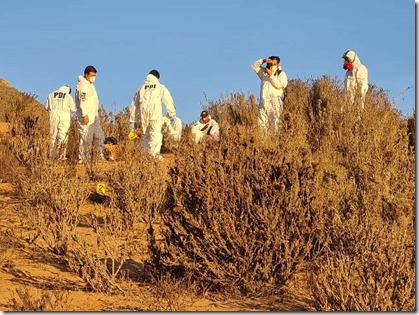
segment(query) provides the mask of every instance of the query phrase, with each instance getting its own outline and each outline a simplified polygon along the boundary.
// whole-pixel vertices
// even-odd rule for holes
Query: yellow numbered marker
[[[99,182],[98,184],[97,182],[96,189],[96,193],[103,196],[105,195],[106,187],[106,183],[104,182]]]
[[[137,136],[135,132],[133,131],[131,131],[128,135],[128,139],[131,140],[135,139],[136,137],[137,139]]]

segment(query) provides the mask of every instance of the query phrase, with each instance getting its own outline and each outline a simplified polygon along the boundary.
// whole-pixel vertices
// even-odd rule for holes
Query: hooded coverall
[[[196,122],[191,128],[191,132],[195,137],[195,143],[198,143],[202,141],[206,141],[210,136],[216,141],[219,141],[220,137],[219,130],[219,126],[217,122],[209,115],[210,120],[206,123],[202,123],[201,121]]]
[[[87,80],[87,79],[80,75],[78,78],[78,82],[76,90],[76,102],[78,121],[78,127],[80,134],[79,156],[79,160],[83,162],[90,161],[92,148],[94,146],[100,146],[100,157],[103,161],[105,155],[104,140],[104,134],[101,125],[99,115],[99,99],[94,84]],[[83,117],[87,115],[89,120],[87,124],[83,124]]]
[[[277,131],[280,126],[280,118],[283,108],[284,90],[287,86],[288,82],[287,76],[280,65],[273,72],[270,76],[265,73],[265,67],[262,67],[263,59],[258,59],[252,64],[252,68],[261,80],[259,108],[259,125],[265,128],[272,125]]]
[[[138,118],[140,119],[143,136],[141,147],[145,151],[154,156],[159,156],[163,140],[162,127],[164,122],[163,115],[162,104],[165,105],[168,117],[173,120],[176,116],[176,111],[173,99],[170,92],[164,85],[160,83],[157,77],[152,74],[148,74],[144,83],[139,87],[134,95],[130,108],[130,124],[137,123]]]
[[[70,93],[70,88],[67,86],[61,86],[59,89],[49,94],[44,107],[49,111],[50,135],[50,156],[53,160],[58,158],[63,159],[65,158],[66,150],[64,144],[66,144],[68,139],[68,131],[70,127],[72,113],[76,112],[76,107],[73,99]],[[60,150],[62,154],[58,154]]]
[[[364,108],[365,96],[368,90],[368,71],[365,65],[362,64],[359,58],[355,52],[349,49],[343,56],[348,58],[353,65],[352,69],[346,71],[345,80],[345,90],[348,94],[351,104],[354,104],[356,94],[360,92],[361,100],[361,108]]]

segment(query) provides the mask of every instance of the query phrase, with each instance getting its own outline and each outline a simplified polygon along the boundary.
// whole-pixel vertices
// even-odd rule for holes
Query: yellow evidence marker
[[[98,182],[96,186],[96,193],[100,195],[105,196],[106,187],[106,183],[104,182]]]

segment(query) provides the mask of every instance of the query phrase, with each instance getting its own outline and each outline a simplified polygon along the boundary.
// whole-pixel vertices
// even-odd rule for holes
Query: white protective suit
[[[176,117],[172,118],[174,119],[170,119],[167,117],[163,117],[163,119],[164,123],[167,127],[170,138],[174,140],[175,141],[180,141],[182,133],[182,122],[180,118]]]
[[[71,122],[71,114],[76,112],[76,107],[73,99],[70,93],[70,87],[66,86],[61,86],[59,89],[49,94],[44,107],[49,111],[50,135],[50,157],[53,159],[65,159],[66,151],[65,145],[68,139],[68,132]]]
[[[81,75],[78,78],[78,82],[76,90],[76,102],[78,121],[78,127],[80,134],[79,156],[79,160],[83,162],[90,161],[92,147],[100,147],[100,157],[103,161],[105,155],[104,140],[104,134],[101,125],[99,115],[99,99],[94,84],[89,81]],[[83,116],[88,115],[89,122],[85,125],[83,122]]]
[[[162,127],[164,122],[162,104],[165,105],[168,117],[173,120],[176,116],[176,111],[173,99],[170,92],[164,85],[160,83],[157,77],[152,74],[148,74],[144,83],[139,87],[134,95],[130,108],[130,123],[137,123],[138,119],[140,120],[143,136],[142,142],[141,146],[143,150],[148,152],[154,156],[159,156],[163,140]]]
[[[343,58],[347,57],[353,65],[353,69],[346,71],[345,82],[345,90],[348,94],[351,104],[354,104],[356,94],[360,92],[361,102],[361,108],[364,108],[365,96],[368,90],[368,71],[365,65],[362,64],[359,58],[355,52],[351,50],[347,50],[342,57]]]
[[[284,91],[288,84],[287,76],[280,65],[274,71],[270,76],[265,73],[265,67],[262,67],[263,59],[257,59],[251,66],[261,80],[259,108],[259,124],[264,127],[273,126],[277,131],[280,126],[280,118],[283,107]]]
[[[195,139],[194,138],[196,144],[202,141],[207,141],[211,136],[213,140],[218,141],[220,140],[220,131],[218,123],[209,115],[210,120],[206,123],[202,123],[201,120],[200,120],[194,124],[191,128],[191,133],[194,135]]]

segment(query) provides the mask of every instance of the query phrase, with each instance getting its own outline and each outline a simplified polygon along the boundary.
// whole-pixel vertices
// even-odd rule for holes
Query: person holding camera
[[[206,110],[203,110],[200,115],[200,119],[191,127],[191,132],[194,138],[195,143],[204,142],[209,142],[214,141],[218,142],[220,139],[220,130],[219,125]]]
[[[252,67],[260,79],[261,81],[259,107],[259,115],[258,119],[259,125],[265,128],[269,127],[273,127],[275,131],[278,131],[280,126],[280,118],[283,107],[283,101],[285,97],[285,89],[288,84],[288,79],[280,64],[280,58],[277,56],[271,56],[264,59],[259,59],[252,63]],[[265,64],[265,66],[261,65]]]

